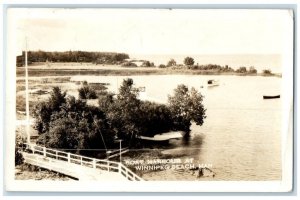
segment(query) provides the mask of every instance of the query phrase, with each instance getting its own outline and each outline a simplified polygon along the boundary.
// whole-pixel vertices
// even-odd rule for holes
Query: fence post
[[[80,164],[82,165],[82,156],[80,156],[80,160],[81,160]]]
[[[70,153],[67,153],[68,163],[70,163]]]
[[[108,160],[107,162],[107,167],[109,173],[110,171],[110,165]]]
[[[96,161],[94,157],[93,160],[93,168],[96,168]]]
[[[121,163],[117,164],[119,165],[119,172],[121,175]]]
[[[34,147],[33,145],[29,147],[32,149],[32,153],[35,154],[35,145]]]
[[[45,158],[46,156],[46,147],[43,147],[43,154]]]
[[[58,152],[56,150],[56,159],[58,159]]]

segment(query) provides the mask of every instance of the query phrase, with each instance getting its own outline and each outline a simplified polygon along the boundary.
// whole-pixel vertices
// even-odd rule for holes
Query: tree
[[[35,122],[34,127],[38,132],[40,134],[47,132],[49,129],[49,124],[51,119],[51,115],[56,112],[60,112],[61,107],[66,101],[66,92],[62,92],[60,88],[58,87],[53,87],[53,88],[47,101],[39,103],[34,107],[33,111],[33,115],[35,119]]]
[[[130,144],[132,140],[138,136],[141,132],[140,127],[138,124],[140,115],[140,105],[141,101],[137,98],[138,94],[138,90],[133,87],[133,80],[129,78],[124,80],[120,88],[119,87],[119,92],[116,99],[111,100],[111,97],[103,98],[101,100],[101,105],[108,105],[107,112],[106,112],[111,128],[118,137],[124,140]]]
[[[174,59],[170,59],[167,64],[167,67],[176,66],[176,61]]]
[[[249,73],[254,74],[258,73],[257,72],[257,71],[252,65],[249,69]]]
[[[88,155],[96,155],[98,152],[90,151],[83,151],[83,149],[106,149],[112,145],[114,140],[114,134],[110,129],[106,118],[105,113],[96,107],[86,105],[86,103],[81,100],[77,100],[72,96],[68,96],[66,103],[62,104],[59,111],[52,113],[50,117],[50,121],[48,126],[48,130],[40,134],[37,143],[45,145],[46,147],[55,148],[69,149],[70,151]]]
[[[240,67],[235,71],[238,73],[246,73],[247,72],[247,68],[243,66],[241,67]]]
[[[189,132],[191,124],[192,121],[201,126],[203,124],[205,117],[206,119],[205,113],[206,109],[204,107],[202,103],[203,99],[203,97],[195,88],[191,88],[190,92],[188,88],[188,87],[182,84],[181,84],[174,90],[174,94],[173,96],[169,96],[168,101],[169,105],[173,118],[174,123],[177,130],[182,130],[188,132]]]
[[[194,65],[194,59],[191,57],[186,57],[184,60],[184,64],[188,66]]]

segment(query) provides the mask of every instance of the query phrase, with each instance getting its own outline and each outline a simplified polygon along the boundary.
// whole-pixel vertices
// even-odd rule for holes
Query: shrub
[[[85,85],[78,89],[79,94],[79,98],[82,99],[96,99],[97,97],[95,89],[87,85]]]
[[[166,66],[167,65],[161,64],[157,67],[162,68],[166,68]]]
[[[143,61],[142,65],[140,66],[143,67],[154,67],[154,63],[152,61],[151,63],[148,61]]]
[[[264,75],[271,75],[272,73],[270,69],[264,69],[263,72]]]
[[[252,65],[249,69],[249,73],[254,74],[258,73],[257,72],[257,71]]]
[[[135,63],[131,62],[124,62],[124,64],[123,62],[121,66],[126,67],[137,67],[137,65]]]
[[[243,66],[241,67],[240,67],[235,71],[238,73],[246,73],[247,72],[247,68]]]

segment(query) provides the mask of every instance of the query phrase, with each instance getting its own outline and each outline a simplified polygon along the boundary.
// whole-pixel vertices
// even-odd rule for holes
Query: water
[[[136,59],[141,59],[148,60],[155,63],[157,65],[162,64],[166,65],[168,61],[172,58],[179,64],[183,64],[184,58],[188,56],[194,58],[196,64],[202,65],[209,64],[217,64],[223,66],[227,65],[231,68],[236,69],[242,66],[249,67],[253,66],[260,72],[265,69],[269,69],[275,73],[282,73],[281,65],[282,66],[281,60],[281,56],[278,54],[269,54],[263,55],[249,54],[247,55],[130,55],[131,58]]]
[[[212,164],[212,168],[217,175],[213,178],[205,178],[200,180],[281,180],[281,99],[263,100],[263,95],[276,95],[281,94],[281,78],[274,77],[246,76],[213,76],[191,75],[150,75],[148,76],[131,76],[135,83],[136,87],[145,86],[147,91],[141,94],[141,99],[148,99],[162,103],[167,102],[167,96],[173,93],[174,88],[179,84],[185,84],[190,87],[194,87],[202,93],[205,97],[203,102],[206,109],[206,113],[207,117],[204,122],[203,126],[196,126],[194,123],[191,128],[191,138],[189,142],[182,140],[172,140],[169,147],[161,152],[165,154],[170,154],[182,158],[194,158],[194,163]],[[170,170],[164,171],[147,173],[143,177],[150,180],[197,180],[197,177],[189,170]],[[125,76],[78,76],[71,78],[74,80],[99,80],[99,82],[107,82],[111,83],[109,89],[115,91],[121,83]],[[212,88],[208,88],[206,83],[208,79],[215,79],[220,81],[220,85]]]

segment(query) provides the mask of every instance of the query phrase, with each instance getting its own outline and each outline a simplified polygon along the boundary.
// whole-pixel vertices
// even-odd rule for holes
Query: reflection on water
[[[171,155],[182,158],[193,158],[195,163],[212,164],[212,168],[217,175],[213,178],[203,178],[199,180],[281,180],[281,99],[263,100],[263,95],[277,95],[281,94],[281,78],[274,77],[246,76],[212,76],[190,75],[150,75],[148,76],[131,76],[137,87],[145,86],[146,90],[145,93],[141,94],[140,98],[163,103],[167,103],[167,98],[179,84],[185,84],[190,87],[194,87],[204,95],[204,102],[207,117],[204,122],[203,126],[198,126],[192,123],[190,138],[179,140],[173,140],[167,145],[163,145],[153,146],[152,148],[161,148],[164,155]],[[165,170],[163,171],[151,172],[144,174],[144,178],[150,180],[198,180],[191,170]],[[122,76],[96,76],[76,76],[72,80],[97,80],[110,83],[109,89],[116,92],[123,79],[128,77]],[[207,88],[207,79],[216,79],[220,81],[220,85],[216,87]]]

